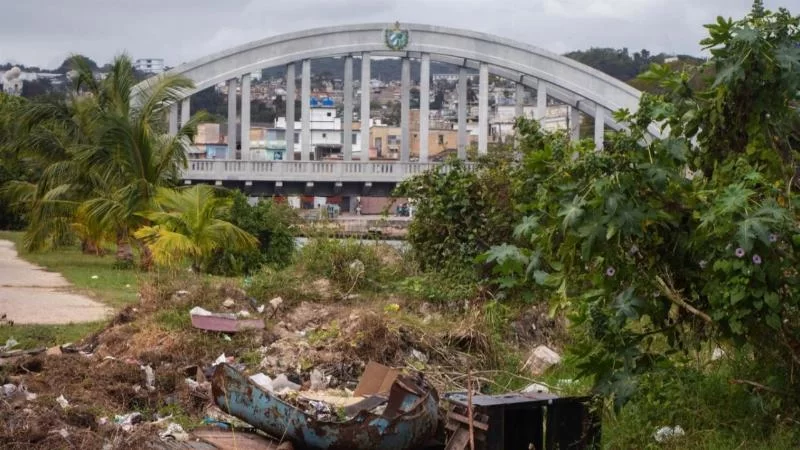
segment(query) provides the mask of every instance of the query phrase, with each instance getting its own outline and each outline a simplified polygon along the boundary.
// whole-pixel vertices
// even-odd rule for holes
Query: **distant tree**
[[[83,55],[77,54],[76,55],[66,58],[62,63],[56,70],[57,73],[65,74],[70,71],[77,68],[77,61],[82,61],[82,66],[84,65],[93,72],[99,71],[99,68],[96,62],[89,58]]]

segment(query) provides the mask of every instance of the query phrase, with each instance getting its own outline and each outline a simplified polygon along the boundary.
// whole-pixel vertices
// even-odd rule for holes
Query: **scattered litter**
[[[96,420],[96,421],[99,426],[103,426],[107,424],[108,424],[109,421],[107,417],[101,417]]]
[[[145,372],[145,387],[151,391],[156,390],[154,385],[155,381],[155,376],[153,368],[149,365],[139,367]]]
[[[532,375],[537,376],[541,375],[549,368],[560,363],[561,359],[560,355],[545,345],[539,345],[532,351],[523,368],[524,369],[528,369]]]
[[[211,316],[214,314],[213,313],[201,307],[197,306],[190,310],[190,315],[195,316]]]
[[[223,352],[212,364],[212,366],[217,366],[215,365],[221,364],[227,362],[227,358],[225,354]]]
[[[5,344],[6,345],[0,346],[0,352],[3,352],[11,350],[14,347],[18,345],[18,341],[16,341],[13,337],[8,339],[7,340]]]
[[[192,326],[196,328],[211,331],[216,331],[230,333],[241,331],[247,329],[264,329],[264,322],[262,319],[248,319],[250,313],[246,311],[242,311],[237,314],[229,313],[214,313],[199,307],[194,307],[190,312]]]
[[[315,391],[323,390],[327,388],[330,382],[330,377],[325,377],[324,373],[318,369],[314,369],[311,373],[310,378],[310,390]]]
[[[280,394],[289,391],[297,391],[302,387],[298,384],[294,383],[289,380],[285,374],[281,374],[277,376],[272,381],[274,391]]]
[[[258,313],[263,313],[265,310],[265,305],[263,304],[256,308]]]
[[[412,349],[411,351],[411,355],[417,360],[423,363],[424,364],[428,362],[428,356],[422,352],[416,349]]]
[[[273,381],[270,377],[262,373],[258,373],[250,376],[250,380],[257,384],[261,387],[270,392],[274,392]]]
[[[657,443],[661,443],[686,435],[682,427],[678,425],[674,427],[665,426],[660,428],[655,432],[653,436]]]
[[[279,309],[283,302],[283,301],[282,297],[275,297],[269,301],[269,303],[273,310],[275,310]]]
[[[715,347],[712,353],[711,359],[712,361],[716,361],[722,359],[726,354],[724,350],[719,347]]]
[[[68,401],[62,394],[57,398],[56,399],[57,403],[61,406],[62,409],[66,410],[70,406]]]
[[[167,428],[164,432],[160,433],[160,437],[165,440],[173,440],[181,442],[185,442],[189,441],[189,436],[187,432],[183,429],[181,425],[174,423],[170,423]]]
[[[364,263],[359,260],[355,260],[349,264],[349,270],[357,274],[360,273],[364,272],[365,268],[365,267]]]
[[[124,415],[116,415],[114,421],[118,425],[125,431],[128,432],[132,430],[134,425],[142,422],[143,420],[142,414],[138,412],[135,412]]]
[[[48,348],[45,353],[47,356],[59,356],[63,354],[62,350],[59,346]]]
[[[3,384],[2,387],[2,392],[4,397],[12,401],[16,399],[23,399],[26,401],[30,401],[34,400],[38,397],[37,394],[28,392],[27,387],[22,384],[18,385],[10,384]]]
[[[228,298],[223,302],[223,306],[227,308],[231,308],[235,306],[235,302],[232,298]]]
[[[230,336],[226,334],[223,334],[223,340],[230,342],[232,340]]]
[[[524,393],[549,393],[550,391],[549,387],[543,384],[537,383],[533,383],[524,388],[521,392]]]
[[[182,297],[190,293],[186,290],[179,290],[175,293],[178,297]]]
[[[97,279],[100,277],[97,275],[93,275],[92,274],[91,279]]]
[[[61,436],[62,438],[67,439],[69,436],[70,435],[66,428],[62,428],[60,429],[56,430],[52,430],[48,433],[54,434],[57,434]]]

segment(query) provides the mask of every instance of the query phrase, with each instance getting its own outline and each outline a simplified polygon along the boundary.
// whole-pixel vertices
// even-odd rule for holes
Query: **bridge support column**
[[[465,67],[460,67],[457,91],[458,91],[458,121],[457,144],[457,155],[459,159],[466,160],[467,137],[466,128],[467,100],[467,75]]]
[[[179,114],[178,107],[178,103],[175,103],[170,106],[168,120],[168,132],[170,136],[176,136],[178,131],[178,120]]]
[[[488,117],[489,113],[488,108],[488,64],[481,62],[479,70],[479,94],[478,98],[479,104],[479,109],[478,113],[479,117],[479,134],[478,151],[479,155],[485,155],[488,151]]]
[[[353,108],[353,60],[352,56],[346,56],[344,62],[344,79],[343,94],[344,98],[343,121],[343,132],[342,136],[343,144],[343,161],[352,161],[352,130]]]
[[[602,150],[604,145],[605,119],[605,112],[603,108],[597,105],[595,112],[594,136],[594,140],[595,144],[597,150]]]
[[[536,118],[540,123],[543,129],[547,113],[547,88],[546,83],[542,80],[538,80],[537,85],[537,99]]]
[[[523,84],[518,81],[515,85],[515,118],[524,116],[524,97],[525,93]]]
[[[286,68],[286,97],[285,102],[286,120],[285,138],[286,146],[286,160],[294,160],[295,154],[294,140],[295,132],[295,109],[296,85],[295,62],[288,64]]]
[[[311,150],[310,110],[310,91],[311,63],[309,59],[302,60],[301,100],[302,104],[301,109],[301,161],[308,161]]]
[[[408,57],[402,58],[401,75],[401,135],[400,162],[408,162],[410,158],[410,129],[409,125],[410,117],[410,61]]]
[[[570,106],[570,115],[569,119],[570,129],[570,139],[574,141],[580,140],[580,120],[581,116],[580,111],[576,106]]]
[[[360,160],[365,161],[369,160],[369,150],[371,145],[370,138],[370,112],[371,90],[371,85],[370,56],[368,52],[363,52],[361,62],[361,79],[360,83],[361,89],[361,102],[359,118],[360,118],[360,133],[361,145]]]
[[[251,117],[251,73],[245,73],[242,78],[241,105],[241,151],[243,160],[248,160],[252,159],[252,155],[250,153],[250,139]]]
[[[188,97],[183,99],[181,105],[181,114],[180,127],[184,126],[190,119],[191,115],[190,102],[190,98]]]
[[[238,79],[232,79],[228,81],[228,112],[227,135],[229,154],[229,159],[240,159],[236,157],[237,153],[237,93]]]
[[[419,162],[428,162],[429,152],[429,119],[430,113],[429,109],[430,105],[430,54],[422,54],[421,58],[420,77],[420,104],[419,153]]]

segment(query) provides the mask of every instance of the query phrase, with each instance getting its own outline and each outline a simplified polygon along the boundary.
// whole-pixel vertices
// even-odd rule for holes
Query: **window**
[[[322,136],[322,138],[327,138],[327,134],[325,133],[323,133]]]
[[[300,138],[299,133],[294,133],[294,139],[293,139],[295,144],[299,144],[300,142]]]
[[[400,140],[398,135],[389,135],[387,138],[387,145],[399,145]]]
[[[445,143],[444,139],[444,135],[443,134],[439,134],[438,137],[438,144],[440,145],[444,145]]]
[[[358,142],[358,133],[352,133],[352,141],[351,141],[353,145],[357,144]]]
[[[327,117],[331,117],[332,115],[332,113],[331,112],[327,112],[326,115]]]

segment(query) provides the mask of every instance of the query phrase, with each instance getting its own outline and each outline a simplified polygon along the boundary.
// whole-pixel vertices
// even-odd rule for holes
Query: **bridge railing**
[[[184,180],[208,180],[283,181],[360,182],[398,182],[441,165],[441,163],[366,161],[258,161],[190,159],[183,175]],[[473,167],[469,162],[467,167]]]

